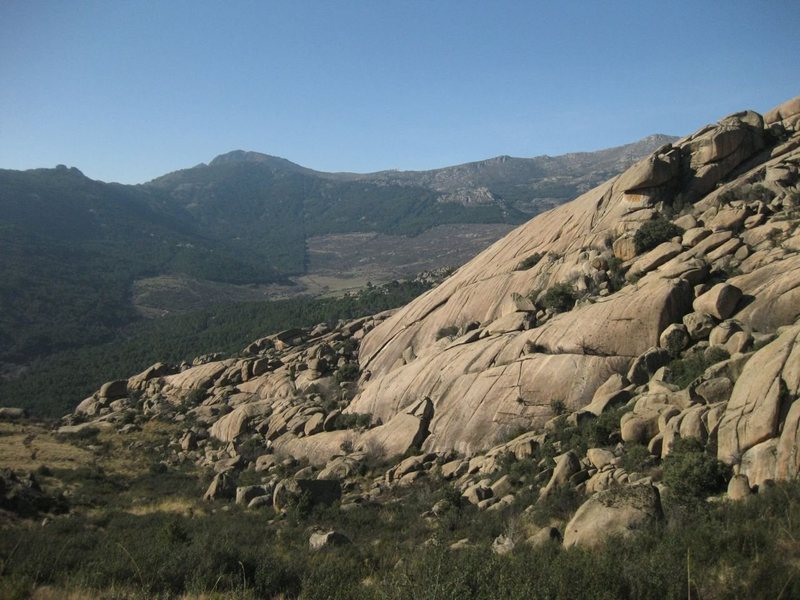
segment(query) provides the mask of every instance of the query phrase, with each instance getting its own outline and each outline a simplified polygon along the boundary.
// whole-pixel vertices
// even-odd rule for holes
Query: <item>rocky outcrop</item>
[[[772,480],[794,478],[800,471],[799,349],[800,279],[800,137],[794,100],[764,119],[752,112],[738,113],[659,150],[623,174],[514,230],[436,287],[399,310],[351,321],[288,330],[252,341],[235,359],[210,354],[180,367],[157,364],[126,381],[112,382],[82,402],[63,430],[78,434],[96,428],[121,431],[152,418],[182,423],[180,435],[170,447],[169,464],[192,463],[216,473],[208,497],[238,497],[255,507],[274,503],[278,512],[322,486],[339,486],[335,499],[345,511],[380,499],[384,493],[431,477],[449,481],[464,501],[497,512],[525,497],[547,499],[565,489],[595,497],[583,506],[564,543],[594,545],[608,533],[631,531],[659,517],[658,494],[648,487],[658,476],[625,469],[623,457],[632,448],[656,464],[674,452],[680,439],[691,439],[738,470],[729,497],[741,497]],[[564,446],[564,432],[596,424],[605,431],[611,418],[613,427],[604,441],[584,454]],[[235,479],[248,468],[263,478],[254,485],[235,487]],[[525,460],[525,477],[512,476],[508,466]],[[386,461],[381,474],[366,482],[363,474]]]
[[[365,337],[360,352],[361,368],[372,376],[347,410],[372,413],[387,422],[423,396],[431,397],[436,411],[425,449],[472,451],[498,438],[512,424],[537,428],[552,415],[547,406],[556,397],[573,410],[589,404],[597,388],[613,373],[627,374],[633,360],[660,343],[675,357],[719,321],[741,313],[745,327],[765,332],[793,322],[796,309],[792,264],[780,283],[756,267],[747,275],[713,286],[702,286],[712,273],[750,259],[752,250],[738,235],[758,224],[747,217],[757,214],[770,218],[756,203],[736,199],[736,190],[750,185],[767,170],[796,159],[796,149],[767,156],[761,152],[772,142],[759,114],[743,111],[659,151],[618,177],[568,204],[540,216],[500,240],[438,287],[397,312]],[[680,221],[695,232],[692,237],[670,240],[639,257],[621,243],[667,204],[686,206],[698,200],[697,208]],[[543,290],[564,282],[588,299],[567,313],[554,314],[539,305]],[[494,324],[512,320],[518,305],[513,299],[526,296],[536,299],[537,318],[532,326],[499,327]],[[609,272],[600,268],[613,256],[625,259],[628,280],[636,283],[615,291],[607,285]],[[437,331],[478,322],[478,330],[456,340],[437,340]],[[527,270],[516,270],[522,258],[536,254],[543,257]],[[674,327],[663,341],[660,336],[694,311],[696,315],[685,329]],[[766,301],[757,293],[768,281],[775,291]],[[730,343],[735,350],[747,346],[746,333]],[[793,174],[781,180],[793,182],[780,193],[795,194]],[[639,384],[653,375],[652,371],[635,376]],[[734,179],[720,186],[733,173]]]
[[[245,432],[249,421],[255,417],[261,417],[269,415],[271,412],[272,403],[261,401],[259,402],[248,403],[237,407],[230,413],[224,416],[215,422],[209,430],[209,434],[213,437],[223,442],[232,442]]]

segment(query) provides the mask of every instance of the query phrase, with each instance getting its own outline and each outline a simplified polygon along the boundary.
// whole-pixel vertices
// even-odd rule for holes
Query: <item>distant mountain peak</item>
[[[272,167],[281,168],[287,168],[292,170],[305,169],[302,167],[284,158],[265,154],[253,151],[238,150],[234,150],[227,153],[219,155],[210,162],[208,166],[215,166],[223,164],[240,163],[257,163],[266,164]]]

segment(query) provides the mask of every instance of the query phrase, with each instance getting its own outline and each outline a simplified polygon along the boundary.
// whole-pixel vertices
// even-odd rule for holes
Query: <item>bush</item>
[[[571,486],[563,486],[555,489],[549,494],[536,503],[532,511],[534,522],[542,526],[546,525],[554,520],[559,520],[568,521],[579,507],[585,499]]]
[[[357,364],[353,363],[347,363],[335,371],[335,378],[338,383],[349,381],[353,381],[357,379],[359,375],[359,369]]]
[[[619,291],[626,283],[622,267],[623,261],[619,258],[615,256],[611,256],[608,260],[608,268],[607,272],[609,280],[609,287],[611,292]]]
[[[630,409],[623,407],[603,412],[599,417],[582,421],[580,426],[568,426],[565,414],[557,419],[552,435],[552,441],[560,444],[561,448],[570,448],[582,455],[588,448],[607,446],[612,443],[612,434],[619,431],[620,417]],[[551,450],[545,445],[542,449],[543,454],[553,456],[558,453]]]
[[[634,236],[634,241],[637,253],[641,253],[654,248],[660,244],[669,240],[676,236],[683,235],[684,230],[661,216],[660,218],[645,222],[636,232]]]
[[[705,351],[693,352],[684,358],[673,360],[668,366],[671,372],[671,382],[683,389],[696,379],[702,375],[708,367],[716,363],[729,358],[729,354],[725,349],[718,347],[712,347]]]
[[[553,414],[557,416],[565,414],[568,412],[566,405],[562,399],[552,399],[550,403],[550,407],[553,412]]]
[[[190,541],[190,537],[186,529],[179,519],[175,519],[168,522],[159,532],[158,538],[161,542],[168,545],[180,545],[188,543]]]
[[[527,270],[533,267],[538,264],[541,260],[545,254],[539,253],[534,253],[520,262],[514,269],[519,271],[523,270]]]
[[[559,283],[547,290],[542,301],[543,306],[556,312],[567,312],[573,308],[576,298],[575,292],[569,284],[563,283]]]
[[[678,439],[669,455],[663,460],[663,479],[672,492],[671,496],[676,502],[684,504],[703,499],[712,494],[722,491],[727,481],[730,477],[730,469],[711,455],[705,452],[703,445],[697,439]]]
[[[747,202],[760,201],[767,203],[771,201],[776,195],[773,191],[761,184],[747,184],[738,188],[725,191],[719,196],[719,200],[725,204],[738,200]]]
[[[335,419],[333,423],[333,428],[337,430],[348,429],[366,429],[371,425],[372,419],[372,415],[369,413],[340,413]]]
[[[632,444],[626,448],[622,458],[622,467],[629,472],[643,472],[654,466],[655,462],[654,457],[650,453],[646,446],[639,444]]]
[[[439,340],[445,337],[452,337],[457,335],[459,330],[458,326],[452,325],[454,326],[449,326],[440,328],[437,332],[436,336],[436,340]]]

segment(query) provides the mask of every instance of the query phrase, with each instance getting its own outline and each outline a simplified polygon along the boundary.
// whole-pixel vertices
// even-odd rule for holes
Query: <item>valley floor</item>
[[[423,272],[462,265],[515,227],[504,224],[454,224],[434,227],[414,237],[376,233],[357,233],[335,234],[310,237],[307,242],[308,265],[306,274],[293,278],[290,284],[240,285],[200,280],[184,276],[161,275],[136,281],[133,286],[133,304],[142,317],[153,318],[186,313],[216,305],[291,298],[299,295],[322,296],[339,296],[364,289],[368,283],[379,285],[396,280],[410,279]]]

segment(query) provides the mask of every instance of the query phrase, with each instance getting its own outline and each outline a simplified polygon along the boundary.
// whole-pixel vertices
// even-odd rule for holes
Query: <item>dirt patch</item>
[[[413,276],[420,272],[449,266],[456,267],[460,266],[511,230],[513,226],[501,224],[479,225],[440,225],[414,237],[368,233],[330,235],[308,238],[309,275],[356,279],[360,278],[377,283]]]

